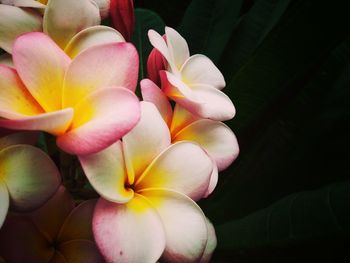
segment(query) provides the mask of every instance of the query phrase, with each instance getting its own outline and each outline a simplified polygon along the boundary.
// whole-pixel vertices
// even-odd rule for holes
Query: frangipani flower
[[[99,8],[93,0],[82,0],[78,1],[66,0],[38,1],[28,0],[15,0],[12,2],[13,6],[1,4],[0,7],[0,47],[9,53],[12,53],[13,43],[17,37],[24,33],[38,31],[42,31],[46,33],[63,49],[75,34],[86,28],[100,24],[100,19]],[[43,15],[36,9],[44,10]],[[28,7],[33,8],[28,10]]]
[[[0,127],[22,130],[39,130],[47,132],[57,136],[57,145],[68,153],[77,154],[87,154],[96,152],[112,144],[132,129],[139,120],[140,112],[139,100],[134,94],[138,76],[138,55],[133,45],[128,43],[112,43],[91,47],[82,52],[72,60],[45,34],[37,32],[25,34],[17,38],[13,50],[13,57],[16,70],[0,64],[0,116]]]
[[[93,237],[91,224],[93,211],[96,200],[89,200],[82,203],[74,208],[74,200],[62,185],[53,197],[38,209],[30,213],[26,213],[18,214],[10,213],[4,224],[3,228],[0,231],[0,255],[8,262],[18,263],[22,262],[35,263],[102,263],[104,262],[95,244]]]
[[[161,71],[160,74],[162,84],[162,88],[165,94],[190,112],[201,117],[221,121],[227,120],[233,118],[235,114],[235,108],[229,97],[219,90],[226,86],[224,78],[221,73],[209,58],[203,55],[194,55],[190,57],[187,43],[178,32],[171,28],[167,27],[165,29],[166,33],[164,38],[152,29],[148,33],[151,44],[160,52],[167,62],[168,66],[167,71]],[[156,65],[154,68],[158,68]]]
[[[7,135],[0,139],[0,228],[6,217],[10,204],[12,210],[19,211],[26,211],[37,208],[54,194],[60,183],[60,176],[58,171],[54,164],[46,154],[33,146],[21,144],[32,141],[32,136],[25,133]]]
[[[229,127],[221,122],[200,118],[190,113],[178,104],[175,105],[175,109],[173,110],[166,96],[155,83],[148,79],[141,80],[141,90],[143,98],[146,101],[152,102],[158,109],[171,132],[172,143],[180,141],[192,141],[197,143],[206,150],[208,154],[212,157],[216,164],[219,171],[226,169],[237,157],[239,153],[239,147],[236,137]],[[215,180],[214,176],[211,180]]]
[[[82,166],[91,184],[102,197],[97,203],[93,218],[93,230],[96,243],[107,262],[129,263],[138,262],[155,262],[161,257],[164,262],[207,262],[216,244],[215,232],[201,210],[192,199],[197,200],[205,196],[210,183],[213,166],[211,159],[198,145],[190,142],[179,142],[172,145],[169,130],[155,106],[147,102],[141,102],[141,120],[130,133],[123,137],[123,142],[119,141],[103,151],[93,155],[79,157]]]

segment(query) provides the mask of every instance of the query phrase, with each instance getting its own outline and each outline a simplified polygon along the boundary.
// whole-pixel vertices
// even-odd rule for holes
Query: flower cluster
[[[0,128],[7,134],[0,139],[0,227],[0,257],[11,262],[140,262],[208,262],[216,246],[215,228],[195,202],[210,195],[218,183],[218,172],[227,168],[237,157],[239,149],[235,134],[222,122],[234,117],[235,109],[229,97],[220,90],[226,86],[223,75],[208,57],[198,54],[190,56],[187,43],[176,30],[166,27],[164,37],[151,29],[148,33],[150,42],[154,47],[148,58],[148,79],[138,80],[139,64],[138,52],[130,41],[134,23],[133,1],[127,0],[84,0],[80,1],[62,0],[37,1],[31,0],[11,0],[0,5],[0,47],[8,52],[0,57]],[[34,146],[40,131],[56,136],[56,146],[64,152],[77,156],[89,184],[101,197],[97,200],[88,200],[74,208],[74,200],[62,184],[60,174],[54,163],[46,153]],[[100,25],[101,19],[110,17],[113,27]],[[139,81],[143,101],[134,95]]]

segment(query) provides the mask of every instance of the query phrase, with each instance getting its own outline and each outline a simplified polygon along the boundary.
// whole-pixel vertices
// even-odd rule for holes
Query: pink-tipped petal
[[[152,103],[143,101],[141,103],[141,117],[138,123],[127,135],[123,137],[123,145],[125,161],[129,177],[132,174],[137,179],[157,155],[169,146],[171,142],[170,133],[167,126],[156,107]],[[134,181],[129,179],[131,185]]]
[[[148,78],[154,82],[158,85],[160,85],[161,84],[160,79],[159,72],[167,69],[167,63],[163,56],[162,55],[158,50],[154,48],[151,52],[148,58],[147,63],[147,70]]]
[[[108,18],[110,9],[110,4],[111,0],[94,0],[98,6],[99,7],[101,19],[103,19]]]
[[[15,69],[9,67],[5,65],[0,65],[0,87],[1,85],[0,94],[0,116],[4,118],[16,116],[31,116],[43,113],[43,110],[28,91],[19,77]]]
[[[181,263],[192,262],[198,262],[204,253],[207,242],[208,234],[205,216],[199,207],[188,197],[177,192],[159,189],[150,189],[139,192],[149,200],[156,209],[162,220],[165,232],[166,240],[166,248],[161,258],[166,262],[177,262]]]
[[[50,241],[56,240],[57,235],[59,232],[66,218],[70,214],[74,207],[74,200],[73,198],[65,187],[61,185],[53,196],[43,205],[29,214],[28,215],[36,226],[45,237]]]
[[[138,78],[138,69],[139,65],[137,52],[134,46],[129,43],[111,43],[92,47],[79,54],[72,62],[69,68],[65,78],[64,94],[63,103],[64,107],[77,105],[76,104],[86,96],[99,89],[108,86],[120,86],[134,91],[135,90]]]
[[[165,28],[166,38],[166,39],[169,51],[170,57],[174,63],[177,69],[180,70],[182,66],[189,57],[189,49],[186,40],[176,31],[173,28],[167,27]]]
[[[213,253],[217,245],[217,240],[215,230],[213,224],[208,220],[210,219],[206,218],[207,227],[208,231],[208,238],[205,250],[199,263],[209,263],[211,259]]]
[[[110,16],[112,20],[113,27],[123,34],[126,40],[130,41],[131,39],[132,34],[134,30],[135,21],[133,0],[111,0],[110,3]]]
[[[18,117],[14,119],[0,119],[0,127],[11,129],[20,130],[38,130],[45,131],[54,135],[59,135],[63,133],[67,130],[70,125],[73,118],[74,111],[70,108],[54,112],[41,114],[35,116],[23,117]],[[0,112],[3,115],[5,115],[4,112]],[[7,116],[10,114],[6,112]]]
[[[7,215],[9,206],[9,194],[5,183],[1,178],[0,181],[0,200],[1,204],[0,209],[0,230],[1,228]]]
[[[9,214],[4,224],[0,230],[0,255],[8,262],[25,262],[48,263],[54,254],[54,248],[49,246],[48,241],[40,232],[30,220],[24,216]]]
[[[211,159],[198,145],[188,142],[179,142],[172,145],[158,156],[151,164],[135,184],[136,189],[157,188],[164,188],[174,190],[186,195],[197,201],[204,196],[208,188],[211,174],[212,174],[213,166]]]
[[[155,83],[148,79],[143,79],[140,84],[142,96],[144,101],[147,101],[152,103],[156,106],[162,117],[167,124],[169,128],[171,123],[173,112],[172,114],[172,109],[171,105],[166,96],[161,90]]]
[[[169,72],[165,71],[161,72],[162,88],[165,94],[193,114],[202,118],[206,118],[219,121],[225,121],[233,118],[235,114],[235,108],[229,97],[221,91],[211,86],[205,85],[196,85],[188,86],[177,77]]]
[[[65,53],[69,55],[72,58],[76,57],[78,54],[91,47],[103,44],[122,42],[125,42],[125,40],[119,32],[112,28],[105,26],[95,26],[87,28],[81,31],[72,38],[69,42],[65,48]]]
[[[59,245],[58,249],[60,252],[69,263],[103,263],[105,262],[102,257],[93,241],[85,240],[73,240]]]
[[[222,122],[214,121],[206,119],[202,119],[194,122],[186,127],[176,134],[172,141],[193,141],[197,143],[207,151],[210,156],[214,159],[218,167],[219,171],[226,169],[237,157],[239,153],[239,148],[238,143],[236,137],[229,127]]]
[[[92,225],[92,221],[93,213],[97,200],[90,199],[80,204],[71,212],[62,225],[61,230],[57,237],[57,242],[62,243],[67,242],[73,240],[82,240],[93,241]]]
[[[123,88],[109,87],[111,88],[103,88],[96,91],[81,101],[76,107],[73,121],[69,131],[57,138],[57,143],[60,148],[67,152],[72,154],[83,155],[95,153],[109,146],[118,140],[132,129],[138,123],[140,116],[140,104],[138,98],[130,90]]]
[[[45,111],[49,112],[62,109],[62,89],[64,76],[70,62],[70,58],[46,35],[40,32],[31,32],[23,35],[17,38],[14,44],[13,51],[13,60],[19,75],[27,88],[32,95]]]
[[[181,72],[183,79],[189,84],[203,84],[212,86],[216,88],[220,89],[224,88],[226,84],[223,76],[220,71],[209,58],[203,55],[198,54],[190,57],[182,67]]]
[[[11,204],[12,208],[21,211],[25,211],[37,208],[49,199],[54,194],[58,187],[61,179],[58,171],[55,165],[49,157],[43,152],[37,148],[27,145],[18,145],[8,147],[1,151],[0,152],[0,158],[2,161],[0,168],[0,173],[7,186],[10,196]]]
[[[8,5],[0,4],[0,47],[9,53],[12,53],[12,47],[14,42],[16,38],[22,34],[27,32],[40,31],[42,30],[42,19],[40,15],[30,10],[22,9],[18,7]]]
[[[45,33],[46,33],[63,49],[69,41],[75,34],[84,29],[93,26],[100,24],[100,19],[99,8],[96,3],[92,0],[77,1],[65,0],[55,0],[53,1],[49,1],[45,10],[44,17],[43,28]]]
[[[86,176],[93,187],[102,197],[112,202],[123,203],[128,202],[133,196],[133,191],[129,189],[125,189],[125,184],[127,181],[127,177],[126,170],[124,166],[124,160],[121,141],[118,141],[107,148],[95,154],[79,156],[79,159]]]
[[[152,263],[157,261],[163,253],[165,246],[165,237],[162,222],[156,210],[141,196],[136,196],[133,200],[126,204],[118,204],[109,202],[103,199],[99,200],[94,211],[93,222],[93,231],[97,246],[107,262],[112,263],[120,263],[139,262]]]

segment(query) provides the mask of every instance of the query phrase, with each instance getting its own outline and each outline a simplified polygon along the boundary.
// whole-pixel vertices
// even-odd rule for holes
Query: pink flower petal
[[[77,33],[82,30],[91,26],[100,25],[100,19],[99,8],[95,2],[91,0],[80,1],[62,0],[56,0],[54,1],[49,1],[45,10],[44,17],[44,32],[46,33],[63,49],[71,38]]]
[[[58,187],[61,179],[58,171],[55,165],[47,155],[37,148],[27,145],[17,145],[15,146],[11,146],[0,151],[0,158],[2,162],[0,169],[0,173],[7,186],[10,195],[11,205],[14,210],[25,211],[37,208],[50,198],[54,194]]]
[[[57,138],[57,143],[60,148],[69,153],[73,154],[82,155],[95,153],[109,146],[118,140],[132,129],[138,123],[140,116],[140,104],[138,99],[131,91],[124,88],[109,87],[97,90],[89,96],[82,100],[75,108],[75,112],[73,121],[69,131]]]
[[[170,57],[174,63],[176,67],[180,70],[182,66],[189,57],[189,49],[186,41],[177,31],[172,28],[166,26],[165,31],[166,35],[166,39],[169,51]]]
[[[195,121],[201,118],[191,113],[184,108],[182,107],[178,104],[176,104],[174,110],[171,126],[171,130],[172,138],[174,138],[178,132]]]
[[[167,62],[158,50],[154,48],[151,52],[148,58],[147,63],[147,68],[148,78],[154,82],[158,85],[160,85],[160,79],[159,72],[162,70],[166,70],[167,68]]]
[[[198,84],[203,84],[212,86],[216,88],[220,89],[224,88],[226,84],[224,78],[222,74],[219,70],[209,58],[203,55],[198,54],[190,57],[182,67],[181,72],[182,78],[186,80],[187,83],[191,85]]]
[[[135,90],[138,78],[138,70],[139,64],[137,51],[133,45],[129,43],[109,43],[92,47],[79,54],[72,62],[65,77],[65,82],[63,100],[64,107],[74,106],[86,96],[101,88],[108,86],[120,86],[134,91]]]
[[[47,113],[40,114],[35,116],[23,117],[17,117],[14,119],[0,119],[0,127],[11,129],[20,130],[36,130],[45,131],[54,135],[59,135],[64,133],[68,128],[71,124],[73,117],[74,112],[72,108],[68,108],[63,110]]]
[[[210,175],[210,180],[208,188],[206,192],[203,197],[206,198],[213,192],[217,185],[218,181],[218,169],[216,164],[214,160],[212,159],[213,166],[213,170],[211,176]]]
[[[16,38],[22,34],[29,32],[38,31],[42,31],[42,19],[40,15],[29,10],[22,9],[18,7],[8,5],[0,4],[0,47],[6,51],[6,52],[11,53],[13,44]]]
[[[44,112],[40,105],[36,101],[28,91],[19,77],[15,69],[9,67],[4,65],[0,65],[0,87],[1,85],[0,94],[0,111],[1,117],[6,118],[16,117],[21,116],[31,116],[39,114]]]
[[[70,62],[70,58],[46,35],[43,33],[37,32],[33,32],[22,35],[16,39],[13,49],[13,60],[18,73],[28,90],[45,111],[49,112],[62,109],[62,89],[64,76]]]
[[[198,262],[204,253],[207,242],[208,234],[205,216],[199,207],[188,197],[179,193],[171,191],[159,189],[150,189],[139,192],[149,200],[156,209],[160,216],[164,227],[166,239],[166,248],[161,258],[166,262]]]
[[[28,215],[39,230],[51,241],[56,240],[56,237],[60,230],[67,216],[70,214],[74,207],[74,199],[65,188],[64,186],[60,186],[56,192],[46,203],[36,210],[32,212]]]
[[[14,0],[13,2],[14,6],[21,7],[33,8],[44,9],[46,6],[38,1],[32,0]]]
[[[86,176],[93,187],[103,198],[112,202],[121,203],[128,202],[134,195],[133,191],[125,188],[125,184],[127,181],[127,176],[125,167],[121,141],[118,141],[107,148],[95,154],[79,156],[79,159]]]
[[[237,157],[239,153],[239,148],[238,143],[236,137],[229,127],[222,122],[214,121],[206,119],[202,119],[194,122],[186,127],[176,134],[176,135],[173,139],[174,142],[179,141],[192,141],[197,143],[207,151],[210,156],[214,159],[218,167],[219,171],[226,169]]]
[[[126,204],[118,204],[109,202],[103,199],[99,200],[96,206],[93,218],[93,230],[95,239],[98,247],[105,260],[110,263],[148,262],[156,262],[163,252],[165,245],[165,237],[162,222],[156,210],[141,196],[136,196],[133,200]]]
[[[167,124],[170,127],[171,122],[173,113],[172,114],[172,109],[171,105],[166,96],[161,90],[155,83],[148,79],[143,79],[140,84],[142,96],[144,101],[147,101],[152,103],[155,105],[162,116],[163,119]]]
[[[122,42],[125,42],[124,38],[119,32],[114,29],[110,27],[104,26],[94,26],[85,29],[81,31],[72,38],[69,42],[65,48],[65,53],[69,55],[72,58],[76,57],[78,54],[91,47],[103,44]]]
[[[190,197],[195,200],[198,200],[204,196],[208,188],[211,174],[212,174],[213,166],[211,159],[198,145],[188,142],[179,142],[172,145],[158,156],[146,170],[135,184],[135,188],[139,190],[150,188],[164,188],[177,191]]]
[[[110,16],[112,20],[113,27],[123,34],[126,40],[130,41],[134,28],[135,21],[134,12],[133,0],[111,0],[110,3]]]
[[[127,135],[123,137],[123,147],[126,166],[129,177],[135,177],[135,181],[159,153],[167,148],[171,142],[169,129],[155,106],[151,103],[143,101],[141,104],[141,117],[138,123]],[[129,183],[132,184],[133,180],[129,178]]]

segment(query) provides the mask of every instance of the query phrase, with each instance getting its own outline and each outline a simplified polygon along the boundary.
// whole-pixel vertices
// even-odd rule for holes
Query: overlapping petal
[[[183,64],[181,68],[181,72],[182,78],[185,83],[192,84],[201,84],[210,85],[216,88],[220,89],[224,88],[226,84],[224,78],[222,74],[219,70],[209,58],[203,55],[198,54],[192,56]]]
[[[165,236],[161,219],[156,211],[146,199],[138,195],[129,202],[125,204],[112,203],[103,199],[99,200],[96,206],[93,218],[93,230],[95,239],[98,247],[107,262],[122,263],[137,262],[152,263],[157,261],[162,254],[165,247]]]
[[[127,175],[125,167],[121,141],[119,141],[103,150],[95,154],[83,156],[79,156],[80,163],[81,163],[85,173],[94,189],[105,199],[113,202],[124,203],[130,200],[133,196],[133,190],[125,188],[125,182],[127,182]]]
[[[109,86],[120,86],[134,91],[135,90],[138,77],[138,55],[134,46],[129,43],[108,43],[110,44],[101,45],[92,47],[79,54],[72,62],[66,74],[65,79],[63,102],[64,107],[68,107],[73,106],[78,103],[81,99],[90,94],[98,89]]]
[[[105,26],[94,26],[85,29],[81,31],[72,38],[69,42],[65,48],[65,53],[72,58],[76,57],[80,53],[90,47],[96,46],[98,45],[112,43],[121,42],[125,42],[125,40],[121,34],[117,31],[112,28]]]
[[[158,50],[154,48],[151,52],[148,58],[147,63],[147,70],[148,78],[154,82],[158,85],[160,85],[160,81],[159,72],[162,70],[166,70],[167,66],[167,62]]]
[[[170,132],[166,124],[159,113],[156,107],[151,103],[143,101],[145,102],[141,102],[141,117],[138,123],[127,135],[123,137],[123,146],[126,165],[129,178],[129,183],[133,184],[133,176],[136,180],[158,154],[169,146],[171,142]]]
[[[159,188],[172,189],[188,196],[195,200],[198,200],[203,197],[208,187],[213,168],[212,162],[210,158],[198,145],[188,142],[179,142],[172,145],[159,155],[146,170],[135,184],[136,189]]]
[[[180,70],[182,66],[189,57],[189,49],[186,41],[178,32],[173,29],[169,27],[165,28],[167,46],[168,46],[170,58],[173,62],[178,70]]]
[[[110,87],[97,90],[88,96],[75,106],[74,116],[70,130],[57,138],[57,143],[60,148],[69,153],[81,155],[95,153],[107,147],[118,140],[135,126],[139,120],[140,114],[140,104],[138,99],[131,91],[124,88]]]
[[[230,128],[221,122],[206,119],[202,119],[194,122],[183,129],[174,136],[173,141],[181,141],[185,140],[192,141],[197,143],[206,150],[209,154],[215,161],[220,171],[226,168],[235,160],[238,155],[239,151],[238,143],[236,137],[233,133]]]
[[[14,66],[11,54],[7,53],[3,54],[1,54],[0,57],[0,65],[3,64],[1,65],[5,65],[9,67],[14,68]]]
[[[110,16],[112,21],[113,27],[117,29],[118,31],[122,33],[126,40],[130,41],[134,28],[135,21],[133,0],[110,0]]]
[[[27,144],[34,145],[37,141],[38,137],[38,133],[36,132],[31,132],[27,131],[29,132],[17,132],[8,134],[0,138],[0,150],[4,149],[4,148],[18,144]]]
[[[6,184],[10,195],[11,205],[15,210],[23,211],[35,209],[51,197],[58,187],[60,182],[60,176],[55,165],[47,155],[40,150],[31,146],[18,145],[8,147],[0,151],[0,161],[1,159],[0,174],[2,179]]]
[[[102,257],[98,251],[96,246],[92,241],[86,240],[71,240],[73,241],[66,242],[60,245],[59,246],[58,248],[60,252],[66,261],[68,263],[105,263],[105,262]],[[65,262],[61,262],[59,263],[63,263]]]
[[[167,124],[170,128],[172,118],[173,116],[171,105],[164,93],[161,90],[155,83],[148,79],[143,79],[140,84],[142,96],[144,101],[147,101],[153,103],[157,108],[161,115],[163,119]]]
[[[217,244],[217,240],[215,230],[213,224],[208,220],[210,219],[206,218],[207,227],[208,231],[208,237],[206,247],[201,259],[199,262],[202,263],[209,263],[211,259],[212,253],[213,253],[215,249]]]
[[[42,9],[46,8],[46,5],[40,2],[41,1],[31,0],[14,0],[13,3],[14,6],[28,8],[35,8]]]
[[[167,190],[155,189],[150,189],[139,192],[154,206],[162,221],[165,233],[166,242],[166,246],[162,256],[162,259],[167,262],[177,262],[181,263],[190,262],[195,262],[200,259],[204,252],[207,244],[208,233],[205,216],[200,208],[188,197],[177,192]]]
[[[40,31],[42,30],[42,19],[40,15],[30,10],[22,9],[18,7],[14,6],[0,4],[0,47],[9,53],[11,53],[13,44],[16,38],[22,34],[27,32]]]
[[[15,69],[9,67],[4,65],[0,65],[0,87],[1,85],[0,94],[0,116],[5,118],[8,117],[31,116],[39,114],[44,112],[40,105],[39,105],[28,91],[21,80],[17,73]]]
[[[46,33],[63,49],[72,37],[77,33],[82,30],[91,26],[100,25],[100,19],[99,8],[96,3],[92,0],[77,1],[65,0],[56,0],[54,1],[49,1],[45,10],[44,17],[44,32]]]
[[[14,63],[20,77],[31,94],[45,111],[49,112],[61,109],[62,107],[62,91],[64,76],[70,62],[70,58],[45,34],[37,32],[32,32],[20,36],[15,42],[13,50],[13,57]]]

